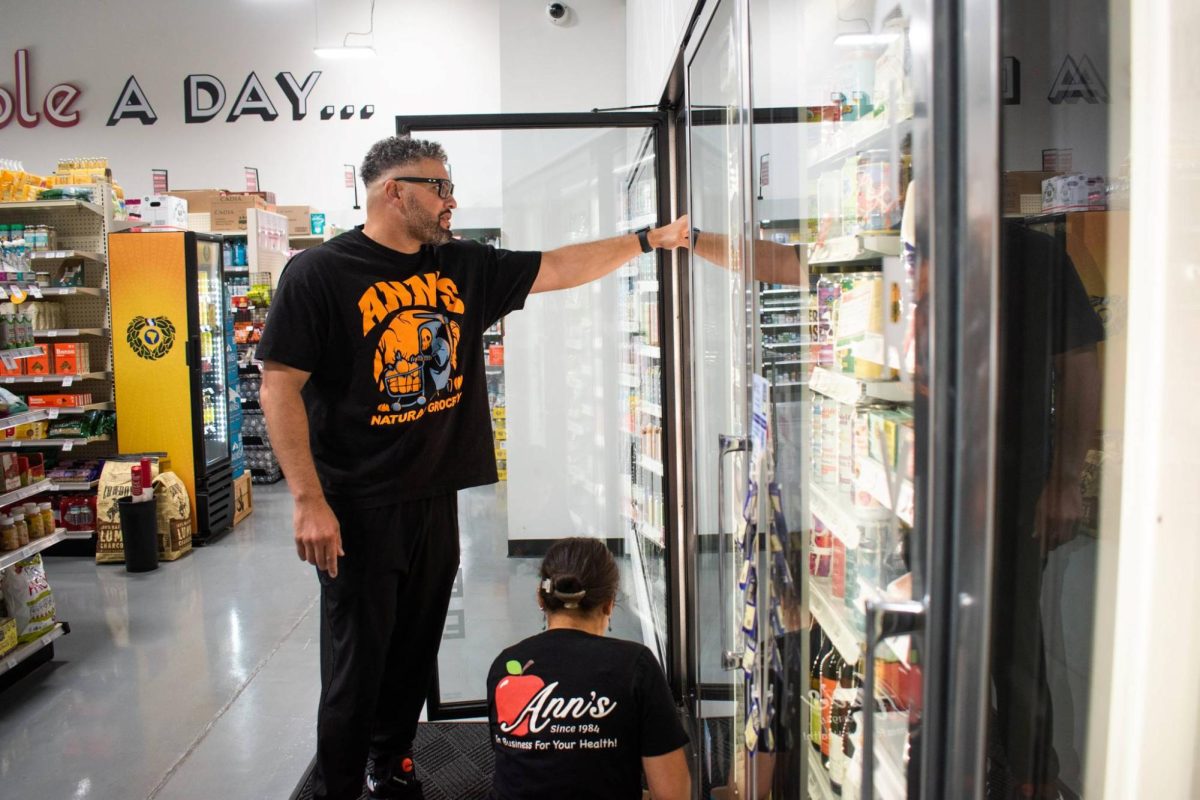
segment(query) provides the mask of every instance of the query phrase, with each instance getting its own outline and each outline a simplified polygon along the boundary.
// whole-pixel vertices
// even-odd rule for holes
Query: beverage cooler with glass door
[[[164,451],[193,499],[198,544],[230,530],[234,511],[227,405],[228,392],[224,346],[225,314],[220,236],[180,231],[130,232],[115,233],[110,239],[110,272],[114,349],[114,377],[122,447],[129,452]]]

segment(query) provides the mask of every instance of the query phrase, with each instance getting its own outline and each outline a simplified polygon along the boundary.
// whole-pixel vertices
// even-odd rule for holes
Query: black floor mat
[[[414,746],[414,759],[426,800],[482,800],[488,796],[493,775],[494,761],[486,723],[448,723],[419,723]],[[293,795],[293,800],[312,800],[311,777],[311,764]]]

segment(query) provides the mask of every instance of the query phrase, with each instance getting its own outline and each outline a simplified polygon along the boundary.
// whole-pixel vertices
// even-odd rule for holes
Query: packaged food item
[[[42,502],[38,504],[38,512],[42,519],[42,524],[47,536],[51,535],[56,531],[57,527],[51,502]]]
[[[29,410],[29,405],[18,396],[4,388],[0,386],[0,416],[8,416],[23,413]]]
[[[156,504],[158,547],[160,560],[176,560],[192,550],[193,523],[190,498],[184,484],[173,472],[165,471],[152,481]]]
[[[24,346],[32,346],[38,349],[39,353],[32,357],[25,359],[25,374],[36,376],[51,374],[49,349],[48,345],[44,344],[29,345],[25,344]],[[30,332],[28,336],[22,334],[23,339],[32,342],[32,333]]]
[[[59,419],[49,424],[48,431],[48,437],[56,439],[63,438],[86,438],[90,435],[86,432],[86,421],[81,417],[75,417],[67,419]]]
[[[17,550],[20,546],[19,536],[14,523],[10,516],[4,515],[0,517],[0,550],[7,551]]]
[[[58,394],[48,394],[28,395],[27,402],[29,408],[76,408],[91,404],[93,399],[92,393],[78,393],[72,394],[60,393]]]
[[[19,644],[17,632],[16,621],[13,617],[0,617],[0,658],[12,650]]]
[[[118,509],[118,499],[132,495],[132,468],[140,465],[140,457],[122,456],[105,461],[101,476],[96,509],[95,528],[97,532],[96,563],[120,563],[124,561],[123,537]],[[158,458],[151,458],[152,478],[157,477],[160,464]]]
[[[18,510],[13,512],[12,517],[17,534],[18,546],[22,547],[30,543],[29,529],[22,511]]]
[[[47,535],[42,523],[42,518],[36,504],[28,503],[22,506],[22,512],[25,518],[26,524],[29,534],[29,540],[34,541],[43,538]]]
[[[41,555],[37,554],[2,572],[3,595],[8,611],[16,621],[18,643],[27,643],[50,631],[55,623],[56,610],[51,589],[47,579]]]
[[[12,491],[21,487],[21,481],[18,457],[15,453],[8,452],[4,452],[0,454],[0,468],[3,472],[3,479],[4,491]]]

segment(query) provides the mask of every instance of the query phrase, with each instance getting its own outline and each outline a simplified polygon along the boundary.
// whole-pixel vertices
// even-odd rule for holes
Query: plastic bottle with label
[[[17,533],[18,546],[22,547],[30,543],[29,529],[22,512],[17,511],[12,514],[13,523]]]

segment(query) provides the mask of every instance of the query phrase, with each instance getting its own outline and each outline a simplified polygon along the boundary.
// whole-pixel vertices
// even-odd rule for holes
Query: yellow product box
[[[494,451],[495,458],[498,460],[502,460],[506,459],[507,454],[505,448],[502,446],[497,446]]]
[[[498,471],[498,481],[507,481],[507,469],[502,469]]]
[[[497,420],[501,420],[506,419],[506,406],[495,406],[492,410],[492,414],[493,418]]]
[[[43,439],[47,438],[48,432],[48,422],[44,421],[39,421],[18,425],[4,430],[3,438],[9,440],[24,440]]]
[[[18,637],[15,617],[4,617],[0,619],[0,657],[15,649],[18,643]]]
[[[235,509],[233,521],[235,525],[248,516],[253,511],[252,488],[251,472],[247,469],[240,477],[234,479]]]
[[[502,427],[496,427],[494,431],[496,441],[502,442],[507,440],[507,433],[506,428]]]

